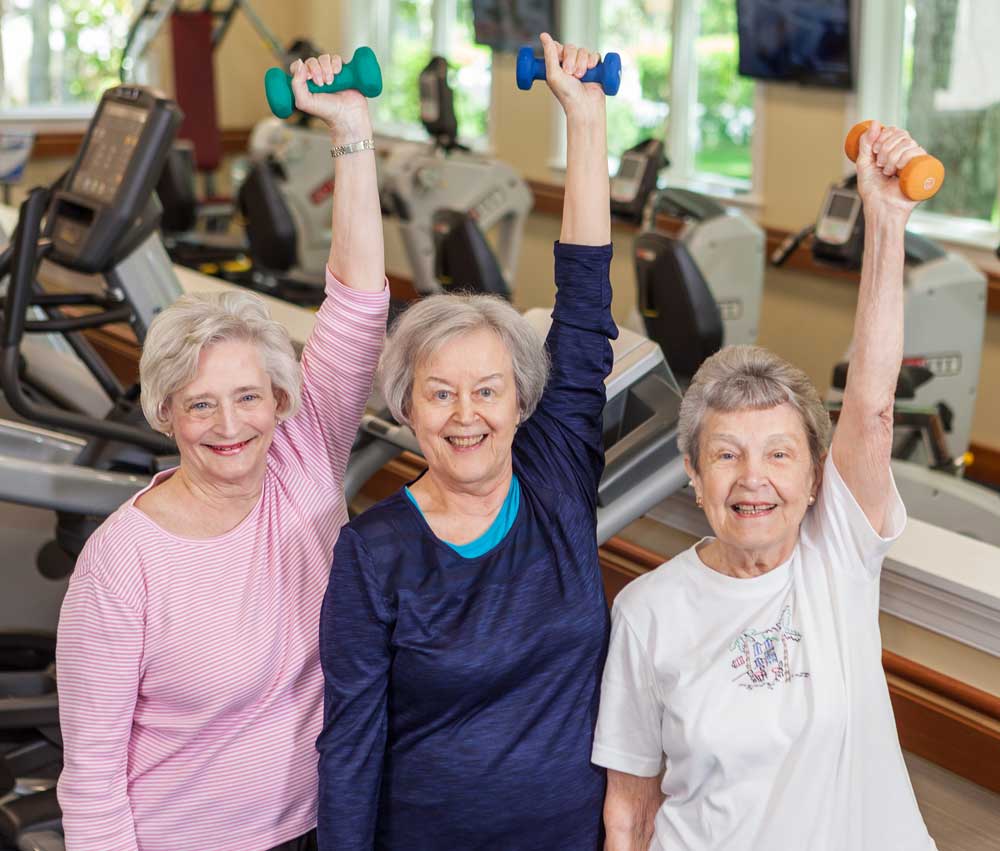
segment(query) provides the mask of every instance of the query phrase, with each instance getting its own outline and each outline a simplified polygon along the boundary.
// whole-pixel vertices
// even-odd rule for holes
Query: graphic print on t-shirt
[[[790,660],[790,644],[801,642],[802,634],[791,626],[792,617],[791,606],[786,606],[774,625],[762,630],[747,630],[737,637],[729,647],[738,654],[730,661],[733,669],[741,669],[739,675],[732,680],[748,690],[763,687],[773,689],[778,683],[790,682],[793,677],[810,677],[809,672],[792,672]]]

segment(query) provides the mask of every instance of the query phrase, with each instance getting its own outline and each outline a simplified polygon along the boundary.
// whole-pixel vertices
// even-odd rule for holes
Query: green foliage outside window
[[[394,6],[392,53],[384,79],[384,87],[377,106],[383,121],[420,127],[419,74],[431,58],[430,37],[433,26],[431,19],[432,4],[426,0],[402,0]],[[468,139],[484,138],[487,130],[488,106],[482,102],[481,92],[473,91],[474,86],[463,86],[457,78],[466,70],[457,66],[474,64],[478,54],[488,54],[488,49],[473,45],[471,1],[459,2],[450,40],[456,55],[446,55],[450,69],[449,80],[454,92],[454,101],[460,137]],[[482,89],[484,83],[480,79],[478,89]]]
[[[54,3],[43,0],[8,0],[1,4],[4,39],[3,61],[0,65],[0,100],[6,108],[58,104],[96,103],[105,89],[118,83],[122,51],[132,9],[132,0],[60,0]]]
[[[948,176],[938,193],[921,206],[929,212],[989,221],[994,225],[1000,224],[1000,102],[964,109],[938,109],[937,94],[951,88],[954,56],[970,49],[971,45],[955,44],[958,0],[910,0],[907,11],[909,24],[903,62],[904,124],[918,142],[942,161]]]
[[[696,46],[698,61],[698,132],[699,144],[695,159],[697,171],[749,181],[751,177],[750,141],[753,124],[753,82],[737,74],[738,54],[735,33],[721,35],[702,35]]]
[[[697,101],[692,112],[696,127],[695,171],[749,182],[751,175],[750,141],[753,122],[753,81],[739,76],[735,8],[734,0],[698,0],[696,9],[699,19],[699,32],[693,50],[697,71]],[[661,0],[604,0],[602,23],[604,45],[621,44],[624,62],[633,64],[638,73],[639,94],[630,98],[627,90],[608,102],[610,154],[618,155],[645,137],[662,136],[671,98],[671,6]]]
[[[646,108],[646,105],[664,105],[669,97],[670,59],[669,50],[645,50],[631,54],[630,58],[637,67],[643,104],[637,104],[622,97],[609,98],[607,102],[609,133],[609,151],[614,155],[619,155],[645,138],[662,135],[666,109]]]
[[[698,104],[697,108],[698,144],[695,159],[695,170],[750,182],[751,177],[751,160],[750,143],[753,124],[753,103],[754,83],[738,74],[738,47],[735,2],[731,0],[704,0],[699,6],[700,24],[699,35],[695,48],[698,71]]]

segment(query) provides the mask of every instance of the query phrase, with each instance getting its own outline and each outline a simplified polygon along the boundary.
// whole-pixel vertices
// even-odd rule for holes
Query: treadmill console
[[[831,245],[844,245],[850,240],[862,208],[861,200],[856,190],[845,187],[830,187],[816,226],[815,237]]]
[[[54,257],[62,264],[77,271],[91,273],[105,271],[121,254],[122,245],[132,230],[154,227],[156,215],[148,209],[154,190],[182,117],[176,104],[149,89],[136,86],[118,86],[105,92],[62,188],[54,192],[47,219]]]
[[[853,184],[834,185],[829,189],[816,224],[812,244],[812,252],[815,260],[846,269],[860,269],[864,238],[864,215],[862,201]]]
[[[659,171],[666,163],[663,143],[656,139],[649,139],[622,153],[617,173],[611,178],[610,189],[611,213],[619,217],[631,221],[639,221],[648,198],[655,189]]]
[[[622,155],[618,171],[611,181],[611,199],[616,202],[627,203],[633,200],[638,194],[642,175],[648,159],[641,154],[633,151],[628,151]]]

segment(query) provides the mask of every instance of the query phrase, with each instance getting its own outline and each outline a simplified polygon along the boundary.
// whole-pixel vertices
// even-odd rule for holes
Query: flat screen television
[[[767,80],[797,82],[801,84],[848,89],[853,88],[851,22],[851,0],[737,0],[739,48],[739,73],[745,76]]]
[[[547,32],[558,38],[557,25],[556,0],[471,0],[476,44],[491,46],[495,51],[516,53],[523,44],[536,46],[536,54],[541,55],[538,46],[538,33]]]

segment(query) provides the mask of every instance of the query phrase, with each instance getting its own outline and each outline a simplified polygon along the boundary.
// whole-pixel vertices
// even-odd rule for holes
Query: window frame
[[[671,185],[696,191],[719,198],[740,207],[755,210],[762,206],[763,122],[763,86],[756,80],[754,87],[754,127],[750,143],[751,175],[749,186],[740,181],[728,180],[725,176],[700,173],[695,170],[696,130],[693,115],[697,100],[697,74],[694,35],[699,29],[699,0],[674,0],[671,16],[672,49],[670,80],[670,111],[661,134],[671,163],[660,174]],[[575,4],[561,3],[561,31],[566,43],[593,44],[598,42],[600,28],[601,0],[579,0]],[[555,171],[564,172],[566,163],[566,144],[565,127],[561,115],[555,115],[556,131],[553,135],[553,149],[548,165]],[[617,170],[618,158],[609,157],[609,168],[612,174]]]
[[[349,35],[348,44],[366,44],[372,47],[376,55],[381,57],[390,56],[392,33],[390,27],[393,0],[352,0],[342,6],[345,25],[343,29]],[[448,50],[450,29],[456,17],[458,0],[432,0],[431,55],[448,56]],[[378,119],[377,110],[373,116],[373,128],[377,135],[409,141],[427,141],[427,133],[418,125],[388,121]],[[491,72],[490,79],[491,90],[487,132],[484,136],[471,138],[460,136],[458,142],[479,153],[491,151],[492,115],[492,89],[493,81]]]
[[[3,124],[17,131],[32,132],[38,135],[49,133],[81,133],[86,129],[93,117],[100,100],[90,103],[83,102],[62,104],[34,104],[26,106],[3,108]],[[134,7],[128,17],[128,22],[131,27],[135,12]]]
[[[876,115],[884,124],[899,125],[902,114],[903,52],[904,48],[906,0],[881,0],[877,3],[861,1],[860,36],[856,98],[855,121]],[[917,208],[910,219],[912,229],[920,234],[949,243],[977,248],[995,250],[1000,242],[1000,228],[980,219],[927,212]],[[855,120],[846,123],[853,126]]]

